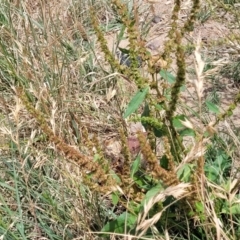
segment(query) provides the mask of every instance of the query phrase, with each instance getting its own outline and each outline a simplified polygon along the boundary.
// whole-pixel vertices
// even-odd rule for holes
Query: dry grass
[[[150,56],[145,53],[142,39],[136,36],[140,46],[134,46],[136,32],[140,32],[143,39],[157,29],[157,25],[152,27],[151,16],[157,13],[153,1],[129,2],[126,8],[128,12],[123,19],[116,6],[122,1],[70,1],[62,0],[40,1],[1,1],[0,6],[0,150],[0,239],[167,239],[239,239],[239,183],[237,179],[239,160],[239,149],[238,122],[233,118],[233,125],[227,120],[234,110],[238,113],[239,91],[234,88],[236,94],[220,107],[221,96],[218,104],[206,105],[206,96],[214,91],[210,88],[220,89],[216,79],[223,81],[225,67],[229,70],[232,62],[231,56],[239,53],[239,21],[238,6],[215,0],[203,4],[197,20],[184,21],[189,14],[190,7],[198,1],[188,1],[179,8],[169,2],[175,14],[179,11],[180,19],[171,21],[166,17],[164,24],[169,21],[167,29],[171,28],[175,30],[164,37],[167,41]],[[131,98],[142,85],[152,87],[147,96],[152,118],[146,120],[148,125],[152,119],[152,127],[163,124],[168,135],[155,138],[153,131],[128,138],[130,120],[122,118]],[[97,28],[109,42],[108,36],[116,33],[121,47],[121,31],[130,34],[130,57],[134,62],[134,50],[147,60],[140,70],[133,65],[128,68],[109,63],[101,50],[101,42],[95,35]],[[229,17],[232,28],[226,25],[229,33],[221,42],[211,38],[205,45],[201,36],[192,35],[186,30],[194,21],[197,31],[205,21],[220,21],[223,11]],[[174,131],[170,123],[178,113],[186,117],[177,122],[182,127],[196,134],[186,137]],[[175,85],[160,79],[159,70],[168,64],[168,69],[177,70]],[[136,141],[133,145],[141,149],[142,155],[135,160],[130,149],[130,141]],[[108,235],[104,234],[107,225],[119,220],[123,216],[128,216],[123,219]],[[160,166],[159,159],[164,160],[164,156],[170,162],[168,167]],[[141,121],[140,111],[133,114],[133,120]],[[179,83],[183,77],[185,70],[189,81]],[[132,14],[136,28],[127,21]],[[228,49],[223,54],[218,50],[224,46]],[[113,49],[112,57],[118,62],[115,53],[117,49]],[[180,91],[181,84],[188,88],[184,92]],[[109,152],[109,146],[115,146],[113,152]],[[191,64],[184,65],[185,60]]]

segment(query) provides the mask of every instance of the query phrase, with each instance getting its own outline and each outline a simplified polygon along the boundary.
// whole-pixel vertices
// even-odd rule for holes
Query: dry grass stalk
[[[195,67],[197,78],[193,81],[195,89],[199,100],[200,102],[203,95],[204,88],[203,87],[203,76],[202,76],[205,63],[204,62],[201,57],[200,50],[201,45],[200,34],[197,41],[197,43],[196,48],[194,53],[195,57],[195,62],[194,60],[195,66]]]
[[[171,186],[167,188],[162,192],[151,198],[144,206],[144,208],[143,213],[139,214],[138,219],[137,227],[136,230],[139,231],[143,231],[137,236],[139,237],[143,236],[146,231],[152,226],[160,219],[162,214],[169,206],[167,206],[161,211],[156,214],[151,218],[147,219],[148,214],[150,210],[156,203],[165,201],[166,197],[171,196],[172,196],[177,199],[177,201],[182,198],[188,193],[189,189],[192,186],[188,183],[181,183],[175,186]]]
[[[55,147],[65,155],[67,159],[73,160],[82,170],[86,174],[94,174],[93,180],[93,184],[92,185],[94,188],[97,187],[99,188],[98,184],[104,186],[104,191],[106,191],[112,187],[114,182],[110,175],[103,171],[104,166],[100,165],[96,162],[93,161],[92,157],[87,156],[81,153],[77,150],[71,146],[65,143],[63,139],[59,136],[55,135],[51,128],[47,125],[46,117],[40,112],[34,108],[27,98],[22,89],[17,89],[16,92],[17,95],[21,100],[31,115],[36,119],[42,130],[49,138],[50,142],[52,142],[57,146]]]

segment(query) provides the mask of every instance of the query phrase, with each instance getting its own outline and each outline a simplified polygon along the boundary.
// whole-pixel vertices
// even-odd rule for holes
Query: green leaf
[[[139,155],[138,155],[134,162],[133,162],[131,170],[131,178],[133,178],[135,174],[139,169],[141,161],[141,159]]]
[[[100,154],[96,153],[93,158],[94,163],[95,162],[98,162],[101,158]]]
[[[157,185],[149,190],[146,194],[144,199],[142,200],[141,204],[142,208],[147,202],[148,204],[148,201],[159,193],[164,189],[162,185],[160,184]]]
[[[10,143],[9,143],[11,151],[13,152],[17,152],[18,151],[18,147],[16,143],[14,141],[10,140]]]
[[[228,154],[223,153],[225,152],[219,151],[218,151],[216,156],[214,157],[214,161],[212,162],[206,162],[206,164],[204,168],[205,170],[205,174],[210,181],[214,182],[219,184],[229,173],[232,165],[232,161]]]
[[[186,119],[185,115],[176,115],[173,119],[173,126],[176,128],[185,128],[185,127],[182,123],[182,121],[185,121]]]
[[[22,237],[22,239],[27,239],[25,236],[25,232],[24,227],[22,223],[17,223],[16,226],[17,229],[20,233]]]
[[[213,182],[216,182],[219,178],[219,172],[217,168],[215,167],[217,166],[211,166],[207,165],[206,167],[205,165],[205,173],[207,177],[207,179]]]
[[[161,70],[160,72],[160,76],[169,83],[172,84],[174,84],[176,80],[176,77],[169,72],[165,70]]]
[[[236,203],[238,204],[235,204],[230,207],[230,211],[229,214],[240,214],[240,203]]]
[[[110,173],[113,179],[116,180],[117,183],[121,183],[121,178],[112,170],[110,170]]]
[[[121,29],[118,35],[117,36],[117,42],[116,47],[118,47],[120,42],[122,41],[120,40],[123,40],[126,27],[123,25],[122,25]],[[121,52],[121,49],[120,50]]]
[[[177,174],[178,178],[182,181],[187,182],[190,180],[192,174],[191,174],[195,165],[193,164],[187,164],[185,165],[181,168],[178,170]]]
[[[181,137],[186,136],[190,136],[195,137],[196,135],[194,130],[186,128],[186,129],[179,131],[180,136],[183,136]]]
[[[159,138],[167,135],[167,130],[166,126],[164,126],[160,129],[158,129],[154,127],[153,130],[155,136]]]
[[[119,195],[115,192],[113,192],[111,196],[112,197],[112,201],[113,205],[117,205],[119,201]]]
[[[132,113],[136,111],[145,99],[146,96],[149,90],[149,87],[147,87],[143,89],[138,91],[134,96],[128,105],[128,106],[124,115],[124,118],[126,118],[132,114]]]
[[[206,101],[206,105],[210,112],[216,113],[216,114],[220,113],[220,111],[217,105],[213,103],[210,101]]]
[[[15,191],[15,188],[12,187],[3,181],[3,179],[0,179],[1,182],[0,182],[0,185],[1,187],[6,188],[14,192]],[[2,181],[3,181],[3,182]]]
[[[145,173],[138,172],[134,175],[133,179],[135,184],[139,186],[139,188],[143,189],[148,190],[152,187],[152,182],[153,180],[151,176],[145,174]]]
[[[124,48],[119,47],[119,50],[124,54],[129,54],[129,50]]]
[[[182,122],[187,120],[188,119],[184,116],[186,115],[178,115],[174,117],[173,121],[173,125],[176,129],[181,137],[186,136],[195,136],[195,131],[192,129],[190,129],[185,126],[184,126]]]
[[[155,105],[156,109],[160,110],[164,110],[165,108],[164,103],[159,103]]]
[[[164,155],[160,160],[160,166],[165,169],[168,170],[168,167],[169,161],[166,155]]]
[[[137,216],[130,214],[132,213],[124,212],[114,220],[107,223],[101,230],[101,232],[121,233],[125,233],[126,230],[127,232],[134,227],[135,224],[137,219]]]
[[[196,206],[196,210],[200,213],[204,212],[204,204],[201,202],[196,202],[195,205]]]

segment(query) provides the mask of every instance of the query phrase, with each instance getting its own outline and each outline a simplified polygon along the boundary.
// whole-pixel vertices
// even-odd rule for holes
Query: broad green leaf
[[[218,169],[214,166],[211,166],[207,165],[209,166],[205,166],[205,174],[208,180],[213,181],[211,182],[216,182],[219,178],[219,173]]]
[[[134,162],[133,162],[131,170],[131,178],[133,178],[133,177],[137,171],[138,171],[140,166],[141,160],[140,156],[138,155]]]
[[[181,168],[178,170],[177,174],[178,178],[182,181],[187,182],[190,180],[192,174],[191,174],[193,170],[193,167],[196,165],[192,164],[187,164],[185,165]]]
[[[221,151],[218,151],[218,155],[216,156],[215,157],[213,162],[206,162],[206,164],[204,168],[205,170],[205,174],[210,181],[214,182],[219,184],[225,177],[224,176],[228,174],[229,174],[232,164],[232,160],[230,159],[228,155]]]
[[[126,118],[132,114],[132,113],[136,111],[143,102],[149,90],[149,88],[147,87],[143,89],[138,91],[134,96],[128,105],[128,106],[124,115],[124,118]]]
[[[229,214],[240,214],[240,203],[236,203],[238,204],[235,204],[230,207],[230,211]]]
[[[204,212],[204,203],[200,202],[196,202],[195,205],[197,212],[201,213]]]
[[[108,232],[115,233],[125,233],[126,229],[128,231],[133,228],[133,227],[136,222],[137,218],[137,216],[133,215],[130,213],[124,212],[114,220],[107,223],[101,230],[101,232],[105,233],[103,232],[110,233]]]
[[[119,201],[119,195],[116,193],[114,192],[111,194],[112,200],[113,205],[117,205]]]
[[[160,76],[169,83],[171,84],[175,83],[176,79],[174,75],[173,75],[169,72],[165,70],[161,70],[160,72]]]
[[[210,112],[216,113],[216,114],[220,113],[220,111],[217,105],[213,103],[210,101],[206,101],[206,105]]]
[[[160,184],[157,185],[149,190],[146,194],[144,199],[142,201],[141,205],[144,206],[144,204],[148,203],[148,202],[152,197],[157,196],[155,195],[159,193],[163,190],[163,186]]]
[[[98,153],[94,155],[93,160],[95,162],[99,161],[101,158],[101,157]]]
[[[184,128],[186,127],[182,124],[183,123],[181,122],[186,120],[185,115],[178,115],[174,117],[173,122],[173,126],[176,128]]]
[[[195,137],[196,135],[194,130],[186,128],[186,129],[179,131],[179,135],[183,137],[184,136],[190,136]]]
[[[191,129],[187,128],[186,129],[186,125],[185,127],[182,122],[186,120],[186,119],[185,115],[178,115],[174,117],[173,121],[173,125],[176,129],[181,137],[186,136],[195,136],[195,131]]]

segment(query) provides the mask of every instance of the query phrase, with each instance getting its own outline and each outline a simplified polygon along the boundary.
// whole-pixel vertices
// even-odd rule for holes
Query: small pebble
[[[152,22],[156,24],[157,23],[161,22],[162,20],[163,19],[159,16],[155,15],[152,20]]]

